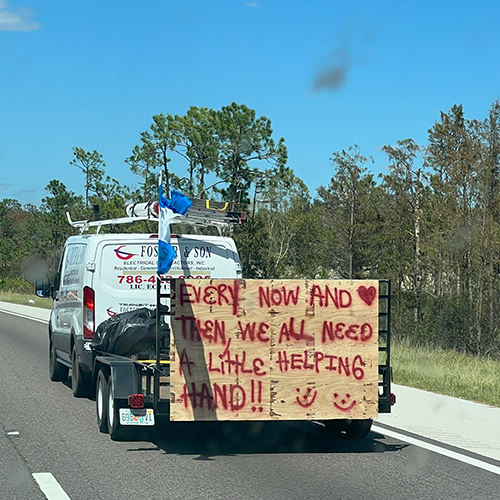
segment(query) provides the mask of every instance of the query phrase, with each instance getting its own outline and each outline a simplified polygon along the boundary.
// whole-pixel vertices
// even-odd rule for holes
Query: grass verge
[[[500,361],[435,348],[411,346],[407,343],[397,341],[392,343],[391,354],[391,363],[393,368],[394,382],[398,384],[421,389],[437,393],[500,407]]]
[[[12,303],[32,306],[36,307],[40,307],[48,309],[52,308],[52,298],[41,298],[33,294],[24,294],[16,293],[12,292],[0,291],[0,301],[8,302]],[[34,302],[35,303],[31,303],[30,300]]]

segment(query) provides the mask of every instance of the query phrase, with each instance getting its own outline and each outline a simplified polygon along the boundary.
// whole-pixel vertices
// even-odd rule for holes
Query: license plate
[[[120,420],[120,424],[123,425],[151,426],[155,425],[154,413],[153,409],[149,408],[145,409],[137,409],[123,408],[119,410]]]

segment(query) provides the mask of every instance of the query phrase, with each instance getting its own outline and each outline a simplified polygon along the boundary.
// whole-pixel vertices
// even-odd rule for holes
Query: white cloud
[[[25,189],[17,190],[16,192],[12,193],[12,198],[17,199],[20,203],[24,204],[29,203],[33,203],[34,200],[38,202],[39,198],[37,200],[35,197],[39,190],[39,188],[33,188],[29,189]]]
[[[39,29],[41,27],[40,23],[32,20],[35,14],[35,12],[29,9],[24,8],[18,9],[15,12],[7,9],[7,0],[0,0],[0,31],[30,31]]]
[[[256,1],[252,1],[245,4],[246,7],[256,8],[258,5],[258,3]]]

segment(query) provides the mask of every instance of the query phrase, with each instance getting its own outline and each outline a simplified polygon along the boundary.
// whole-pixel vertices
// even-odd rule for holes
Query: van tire
[[[113,441],[120,441],[124,440],[128,434],[128,429],[120,424],[119,407],[116,401],[113,396],[113,389],[112,376],[110,376],[108,380],[107,386],[108,392],[107,415],[107,425],[110,436]]]
[[[67,380],[68,376],[69,369],[58,361],[52,339],[52,337],[49,337],[49,376],[51,381],[63,381]]]
[[[370,432],[372,424],[372,419],[363,419],[359,420],[351,419],[347,419],[343,420],[332,420],[324,421],[325,426],[328,431],[340,433],[340,434],[349,439],[361,439],[366,437]]]
[[[73,346],[71,358],[72,364],[72,372],[71,376],[72,382],[72,389],[74,396],[79,398],[89,396],[91,392],[90,383],[89,377],[84,375],[77,360],[76,346]]]
[[[102,370],[100,370],[97,378],[96,389],[96,405],[97,421],[98,427],[100,432],[104,433],[108,433],[108,382],[104,373]]]

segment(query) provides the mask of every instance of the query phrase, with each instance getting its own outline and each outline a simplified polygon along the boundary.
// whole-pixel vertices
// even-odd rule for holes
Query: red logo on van
[[[114,250],[114,251],[117,257],[122,260],[128,260],[132,258],[132,257],[136,255],[123,250],[121,249],[125,247],[125,245],[122,245],[115,249]]]
[[[113,308],[111,307],[106,310],[106,311],[109,316],[112,317],[117,314],[117,313],[111,310]]]

